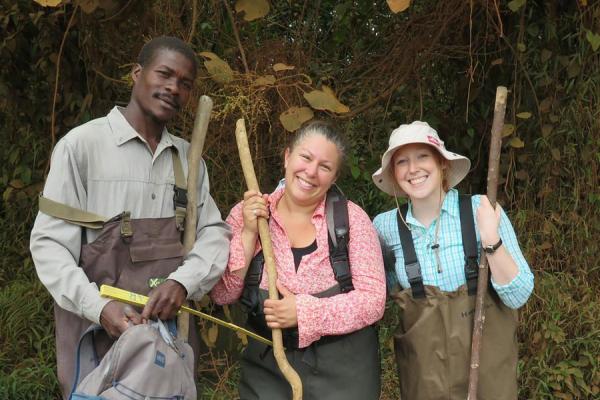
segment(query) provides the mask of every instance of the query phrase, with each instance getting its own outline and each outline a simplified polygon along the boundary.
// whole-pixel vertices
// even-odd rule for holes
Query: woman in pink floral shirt
[[[340,288],[330,261],[330,248],[325,210],[326,198],[340,171],[345,153],[345,147],[340,137],[329,124],[316,121],[302,127],[285,153],[285,186],[268,195],[249,191],[244,194],[244,200],[234,207],[227,219],[233,230],[228,267],[220,282],[213,288],[212,297],[218,304],[234,303],[241,297],[249,312],[249,325],[261,334],[269,334],[268,328],[283,328],[287,357],[302,379],[305,399],[378,399],[380,386],[378,344],[376,332],[372,325],[382,317],[385,304],[385,276],[378,238],[369,218],[361,208],[348,201],[349,240],[347,252],[351,276],[351,287]],[[291,399],[291,390],[277,367],[270,347],[251,339],[242,359],[242,375],[239,389],[241,399]],[[257,221],[258,217],[268,217],[278,275],[279,300],[266,300],[267,272],[253,276],[260,286],[259,299],[250,292],[253,273],[247,274],[252,261],[260,263],[260,242],[258,238]]]

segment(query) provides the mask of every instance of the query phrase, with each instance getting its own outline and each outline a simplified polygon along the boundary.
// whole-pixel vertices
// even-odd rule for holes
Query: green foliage
[[[222,3],[175,0],[89,2],[103,7],[75,11],[75,1],[46,9],[29,0],[0,0],[0,55],[4,61],[0,74],[0,129],[2,133],[0,187],[3,197],[0,207],[0,269],[0,398],[56,398],[51,300],[36,278],[27,243],[52,145],[71,128],[127,102],[130,88],[129,69],[144,38],[169,33],[188,39],[196,51],[217,54],[231,69],[231,80],[216,83],[202,66],[196,94],[209,93],[216,103],[205,148],[213,194],[223,213],[241,198],[244,186],[233,136],[235,119],[246,117],[257,172],[264,191],[273,187],[281,176],[281,152],[289,138],[278,117],[291,107],[308,107],[304,94],[327,85],[349,112],[314,111],[315,117],[333,119],[349,138],[349,163],[338,183],[347,195],[373,216],[394,206],[393,199],[377,190],[369,177],[378,167],[390,132],[401,123],[421,118],[436,128],[450,149],[470,157],[474,168],[459,189],[473,193],[485,191],[488,141],[496,86],[503,85],[510,89],[501,170],[500,202],[510,215],[524,251],[537,277],[533,297],[521,312],[519,381],[521,398],[592,398],[600,396],[600,338],[598,322],[600,269],[598,265],[600,128],[599,1],[557,2],[476,2],[427,0],[414,2],[402,13],[392,14],[385,2],[322,0],[318,2],[272,2],[267,16],[248,22],[239,13],[231,20]],[[207,347],[200,362],[202,399],[235,399],[239,367],[236,360],[242,344],[219,330],[215,347]],[[398,398],[393,355],[390,345],[395,313],[390,307],[380,327],[384,391],[382,399]],[[193,122],[193,100],[169,129],[187,138]],[[296,67],[292,70],[273,71],[276,62]],[[244,49],[249,74],[241,61],[240,46]],[[258,86],[256,79],[273,75]],[[74,11],[74,25],[66,29]]]

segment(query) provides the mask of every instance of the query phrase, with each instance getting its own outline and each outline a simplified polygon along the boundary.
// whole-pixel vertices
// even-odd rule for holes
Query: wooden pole
[[[186,255],[193,247],[196,239],[198,192],[199,169],[210,116],[213,107],[213,103],[210,97],[204,95],[199,98],[189,150],[187,156],[188,165],[187,188],[187,202],[185,224],[183,241],[184,251]],[[190,318],[188,313],[181,313],[178,317],[178,338],[187,342],[189,335],[189,320]]]
[[[292,368],[288,361],[283,347],[282,334],[281,329],[272,329],[273,350],[275,359],[282,373],[291,386],[292,390],[293,400],[302,400],[302,383],[300,378],[296,371]],[[276,285],[277,277],[277,273],[269,228],[267,219],[263,218],[258,218],[258,227],[268,278],[269,299],[277,300],[279,297]],[[255,173],[247,138],[245,124],[243,119],[237,119],[235,134],[242,167],[248,189],[260,192],[259,186]]]
[[[480,355],[483,331],[485,319],[484,308],[484,300],[487,292],[489,272],[488,263],[486,254],[482,249],[480,259],[477,291],[475,303],[474,323],[472,336],[471,357],[469,376],[468,396],[466,400],[477,400],[477,394],[479,373]],[[502,132],[503,128],[506,108],[507,88],[502,86],[497,87],[494,111],[494,115],[492,127],[487,182],[487,196],[492,206],[495,207],[497,196],[497,190],[499,175],[499,164],[501,149]]]

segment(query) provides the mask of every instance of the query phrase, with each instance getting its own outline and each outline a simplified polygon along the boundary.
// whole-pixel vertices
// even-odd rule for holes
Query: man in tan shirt
[[[170,37],[161,37],[148,42],[143,48],[131,74],[134,83],[129,103],[125,108],[115,107],[104,117],[93,120],[73,129],[58,142],[53,152],[50,171],[44,189],[43,197],[74,209],[110,218],[129,210],[132,223],[138,220],[150,221],[148,226],[166,218],[175,218],[173,193],[176,177],[177,155],[180,160],[183,171],[187,171],[187,154],[189,143],[168,133],[165,126],[188,100],[196,77],[197,62],[193,51],[181,40]],[[63,330],[75,330],[76,321],[85,321],[77,329],[83,329],[91,323],[100,323],[112,338],[117,338],[131,323],[138,324],[150,318],[172,319],[186,299],[198,299],[208,292],[220,277],[227,263],[230,231],[209,193],[209,184],[205,166],[202,162],[198,194],[199,203],[196,242],[192,250],[184,257],[182,252],[161,256],[167,260],[150,260],[158,265],[173,264],[162,277],[139,273],[139,279],[162,283],[155,287],[148,287],[150,300],[140,314],[121,303],[100,297],[98,287],[102,283],[126,284],[138,277],[136,260],[133,256],[115,260],[109,267],[106,230],[88,229],[40,211],[31,234],[30,248],[39,278],[55,300],[57,313],[57,352],[59,381],[64,395],[68,396],[72,379],[73,332],[59,338]],[[142,259],[148,254],[171,252],[178,246],[180,233],[174,228],[169,243],[165,242],[164,232],[156,232],[157,238],[145,241],[145,248],[136,250]],[[103,260],[90,268],[83,261],[95,257]],[[124,264],[130,264],[133,272],[127,277],[123,277]],[[102,273],[106,267],[115,278],[107,281]],[[132,244],[138,243],[139,234],[135,231]],[[63,313],[69,317],[64,320],[58,318]],[[153,238],[148,232],[144,238]]]

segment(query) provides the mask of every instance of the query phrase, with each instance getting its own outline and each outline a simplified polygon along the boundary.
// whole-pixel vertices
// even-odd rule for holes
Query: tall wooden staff
[[[275,359],[282,373],[291,386],[293,396],[293,400],[302,400],[302,383],[298,374],[291,366],[287,360],[283,346],[282,335],[281,328],[272,329],[273,349]],[[268,222],[265,218],[259,217],[257,222],[268,278],[269,299],[277,300],[279,298],[276,285],[277,277],[277,273]],[[249,148],[244,120],[238,118],[235,134],[241,163],[245,179],[249,190],[260,192]]]
[[[484,311],[484,300],[487,292],[489,271],[486,253],[482,250],[480,259],[477,291],[475,303],[474,323],[472,337],[471,357],[469,377],[468,395],[467,400],[477,400],[477,395],[479,372],[480,354],[483,330],[485,318]],[[491,137],[487,182],[487,196],[493,208],[495,208],[497,196],[497,191],[499,172],[499,164],[501,149],[502,130],[503,130],[506,107],[507,91],[507,87],[499,86],[497,88]]]
[[[187,155],[188,165],[187,190],[187,202],[185,224],[183,243],[185,254],[189,253],[195,243],[196,237],[198,193],[198,189],[199,168],[211,112],[212,111],[213,103],[210,97],[203,95],[199,100],[195,118],[190,147]],[[178,317],[178,337],[187,342],[189,333],[189,321],[190,317],[188,313],[181,313]]]

